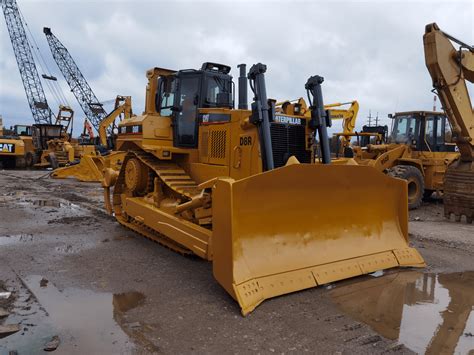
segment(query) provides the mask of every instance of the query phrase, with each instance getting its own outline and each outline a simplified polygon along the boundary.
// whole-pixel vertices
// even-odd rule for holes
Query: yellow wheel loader
[[[474,217],[474,113],[466,82],[474,83],[474,47],[467,44],[440,30],[434,22],[426,26],[423,39],[424,43],[425,62],[433,81],[433,85],[443,106],[452,128],[453,141],[457,144],[460,155],[447,169],[444,180],[444,211],[447,218],[453,214],[458,222],[463,215],[470,224]],[[453,43],[459,45],[458,49],[454,48]]]
[[[100,149],[95,149],[87,154],[83,154],[80,159],[74,162],[70,162],[67,166],[55,170],[50,177],[61,179],[62,178],[74,178],[83,182],[101,182],[104,177],[103,173],[105,168],[112,168],[118,171],[126,153],[113,150],[116,144],[114,135],[107,136],[107,129],[114,124],[116,119],[123,115],[123,118],[129,118],[133,116],[131,98],[130,96],[117,96],[115,102],[115,109],[101,121],[99,128],[99,148],[107,150],[103,155]],[[90,129],[89,138],[92,133],[92,129]],[[88,123],[84,123],[86,128]]]
[[[417,209],[421,204],[423,199],[431,196],[434,191],[443,191],[443,180],[445,172],[449,164],[458,158],[459,154],[455,150],[455,145],[451,143],[451,133],[449,124],[444,113],[424,111],[413,111],[409,112],[400,112],[390,116],[392,120],[392,129],[387,144],[369,144],[365,146],[353,146],[354,158],[358,164],[371,166],[394,177],[406,180],[408,184],[408,203],[410,209]]]
[[[181,254],[194,254],[213,263],[213,273],[217,281],[239,304],[244,315],[250,312],[265,299],[383,269],[401,266],[423,267],[425,263],[419,253],[408,245],[406,182],[382,174],[372,168],[341,161],[336,164],[331,162],[327,132],[328,118],[324,109],[321,90],[322,77],[311,77],[305,85],[310,99],[310,118],[275,112],[275,101],[267,99],[264,77],[266,66],[262,64],[253,65],[247,76],[255,98],[249,111],[246,100],[247,85],[245,64],[240,66],[238,109],[234,109],[233,84],[229,66],[205,62],[200,70],[191,69],[178,71],[156,68],[147,71],[146,105],[144,114],[121,120],[116,149],[127,152],[120,172],[107,168],[103,182],[106,208],[124,226]],[[359,200],[364,195],[364,203],[357,206],[357,214],[340,208],[349,200]],[[321,146],[321,164],[316,164],[313,150],[316,132]]]

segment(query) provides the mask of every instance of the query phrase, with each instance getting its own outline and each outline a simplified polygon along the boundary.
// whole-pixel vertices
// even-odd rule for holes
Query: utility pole
[[[368,122],[368,126],[370,127],[372,122],[372,119],[371,110],[369,110]]]

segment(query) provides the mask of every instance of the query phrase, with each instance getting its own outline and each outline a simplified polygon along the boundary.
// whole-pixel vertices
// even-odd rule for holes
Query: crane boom
[[[99,132],[101,121],[108,115],[94,93],[67,49],[52,32],[50,28],[44,27],[43,31],[46,36],[52,54],[60,70],[67,82],[70,88],[89,121],[95,129]]]
[[[47,102],[46,98],[36,66],[28,39],[16,0],[1,0],[1,4],[10,38],[27,98],[35,123],[40,124],[51,124],[54,115],[51,110]]]

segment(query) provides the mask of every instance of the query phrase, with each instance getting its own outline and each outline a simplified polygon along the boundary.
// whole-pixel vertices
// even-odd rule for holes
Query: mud
[[[102,192],[98,184],[78,183],[71,180],[51,180],[41,171],[15,171],[5,174],[0,170],[0,287],[12,293],[10,300],[0,307],[9,315],[0,318],[0,325],[19,324],[22,330],[0,340],[0,353],[16,350],[20,353],[42,353],[46,344],[58,335],[60,343],[54,353],[271,353],[336,353],[349,354],[422,352],[435,342],[437,331],[443,331],[443,324],[448,324],[448,348],[465,353],[473,349],[472,306],[470,315],[466,318],[467,301],[463,289],[469,290],[474,264],[474,226],[443,220],[441,202],[434,201],[411,213],[410,230],[412,243],[423,255],[429,267],[421,271],[382,272],[292,294],[266,301],[247,317],[242,317],[236,302],[213,280],[211,264],[196,258],[184,257],[145,239],[121,227],[105,213],[101,203]]]

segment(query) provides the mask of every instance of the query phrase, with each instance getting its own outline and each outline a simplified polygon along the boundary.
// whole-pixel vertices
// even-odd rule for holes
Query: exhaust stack
[[[248,89],[246,68],[246,64],[240,64],[236,67],[240,68],[240,72],[238,80],[239,90],[238,105],[238,109],[248,110]]]

